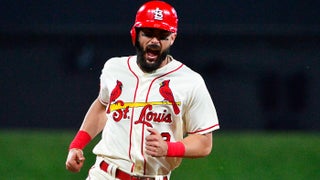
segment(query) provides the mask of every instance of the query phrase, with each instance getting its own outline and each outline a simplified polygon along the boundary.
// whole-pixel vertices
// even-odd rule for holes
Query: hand
[[[81,149],[77,149],[73,148],[75,149],[70,149],[67,157],[66,164],[66,169],[72,172],[76,172],[75,173],[80,171],[83,165],[85,158],[83,155],[83,151]]]
[[[167,154],[168,147],[166,141],[164,141],[162,136],[160,135],[158,131],[152,128],[151,128],[146,129],[150,132],[150,135],[147,136],[145,140],[146,140],[145,146],[146,150],[146,154],[156,157],[166,156]]]

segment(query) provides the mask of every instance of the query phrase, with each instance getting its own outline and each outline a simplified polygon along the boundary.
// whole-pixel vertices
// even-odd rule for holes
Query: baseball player
[[[102,131],[102,137],[98,144],[94,147],[93,152],[96,156],[96,162],[89,171],[87,179],[154,180],[168,180],[172,171],[180,165],[182,158],[191,158],[206,157],[212,150],[212,131],[219,129],[219,125],[215,108],[202,76],[168,54],[177,36],[178,18],[175,9],[170,5],[162,1],[149,1],[141,6],[136,15],[136,19],[131,31],[132,42],[137,51],[137,55],[125,57],[117,57],[109,59],[104,65],[100,79],[100,93],[89,109],[79,130],[69,147],[69,151],[65,167],[72,172],[79,172],[85,160],[82,149],[95,137]]]

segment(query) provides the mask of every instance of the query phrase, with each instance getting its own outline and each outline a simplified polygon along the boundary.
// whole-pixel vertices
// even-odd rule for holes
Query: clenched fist
[[[80,171],[83,165],[85,158],[83,155],[83,151],[81,149],[77,149],[73,148],[75,149],[70,149],[67,157],[66,164],[66,169],[72,172],[76,172],[75,173]]]

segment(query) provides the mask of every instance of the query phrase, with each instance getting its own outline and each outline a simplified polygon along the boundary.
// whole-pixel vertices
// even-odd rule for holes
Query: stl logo
[[[154,15],[154,19],[157,20],[163,20],[163,11],[158,8],[156,10],[155,8]]]

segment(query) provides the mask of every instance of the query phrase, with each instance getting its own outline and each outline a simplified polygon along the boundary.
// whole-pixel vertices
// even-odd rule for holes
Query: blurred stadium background
[[[178,37],[171,51],[174,57],[202,74],[206,81],[216,106],[221,125],[220,137],[227,132],[261,132],[265,133],[280,132],[297,132],[316,135],[314,139],[319,142],[318,133],[320,129],[320,20],[319,1],[282,0],[254,1],[250,0],[184,1],[168,1],[176,8],[179,18]],[[53,0],[39,1],[0,0],[0,73],[1,91],[0,129],[3,133],[0,142],[1,147],[5,145],[4,135],[9,133],[9,137],[16,137],[9,131],[26,130],[37,129],[60,132],[62,130],[73,133],[78,129],[89,106],[98,93],[100,72],[105,61],[110,57],[135,54],[135,51],[131,44],[129,31],[134,21],[134,17],[138,7],[146,1],[139,0],[97,1]],[[319,167],[320,156],[316,155],[317,162],[310,165]],[[320,152],[319,144],[311,147]],[[66,143],[70,141],[71,136],[67,133]],[[8,150],[8,156],[14,156],[13,151]],[[2,167],[0,171],[7,172]],[[61,157],[66,158],[64,153]]]

